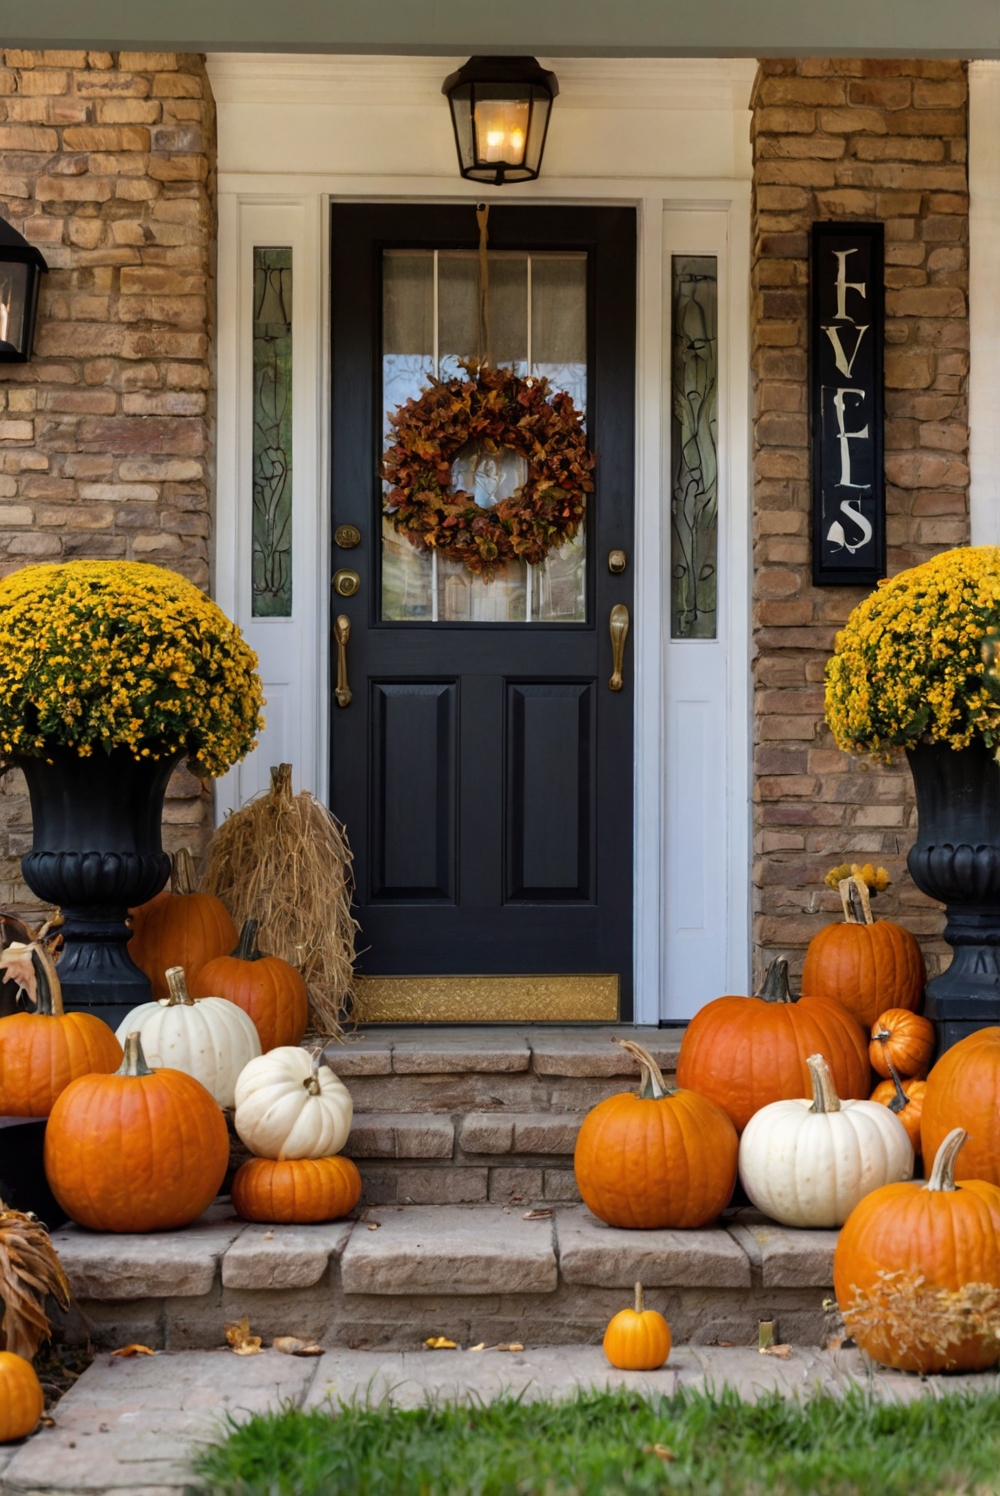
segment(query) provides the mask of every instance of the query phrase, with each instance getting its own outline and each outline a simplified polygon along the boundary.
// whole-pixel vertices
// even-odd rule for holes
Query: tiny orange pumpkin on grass
[[[603,1341],[603,1348],[610,1363],[618,1369],[643,1371],[659,1369],[667,1361],[672,1345],[672,1337],[668,1323],[660,1313],[645,1307],[642,1283],[635,1282],[635,1308],[627,1308],[616,1313],[607,1326]]]

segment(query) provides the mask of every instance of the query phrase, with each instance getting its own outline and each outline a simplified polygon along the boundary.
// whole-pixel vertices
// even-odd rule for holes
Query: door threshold
[[[620,981],[617,974],[535,975],[512,974],[508,975],[358,976],[354,985],[354,1015],[359,1025],[411,1024],[616,1023],[620,1017]]]

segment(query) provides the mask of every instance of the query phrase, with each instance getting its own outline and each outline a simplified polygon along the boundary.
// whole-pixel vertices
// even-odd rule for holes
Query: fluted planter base
[[[50,748],[48,759],[19,759],[28,784],[33,820],[33,849],[22,858],[22,873],[29,888],[42,900],[62,908],[64,947],[58,968],[66,1010],[90,1010],[115,1028],[135,1005],[152,1000],[151,985],[128,954],[127,910],[147,901],[162,888],[169,873],[169,859],[162,849],[161,824],[164,793],[178,757],[138,761],[123,749],[81,757],[67,747]]]
[[[983,1027],[1000,1024],[1000,768],[992,751],[977,739],[968,748],[956,751],[940,744],[922,744],[907,753],[915,784],[919,825],[917,840],[908,857],[909,872],[920,891],[946,905],[947,921],[943,935],[955,952],[949,968],[928,984],[925,1012],[938,1029],[939,1053]]]

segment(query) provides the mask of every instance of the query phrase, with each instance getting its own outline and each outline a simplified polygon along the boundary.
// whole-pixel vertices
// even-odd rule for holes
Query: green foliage
[[[288,1409],[229,1428],[224,1442],[205,1450],[199,1461],[200,1491],[215,1496],[536,1496],[625,1496],[629,1493],[687,1493],[692,1496],[925,1496],[948,1491],[996,1492],[1000,1465],[1000,1395],[919,1397],[907,1404],[880,1404],[856,1389],[841,1399],[820,1395],[801,1405],[771,1393],[752,1405],[729,1391],[644,1400],[626,1392],[582,1394],[572,1401],[527,1403],[514,1398],[468,1407],[445,1405],[398,1411],[352,1404],[333,1411]]]

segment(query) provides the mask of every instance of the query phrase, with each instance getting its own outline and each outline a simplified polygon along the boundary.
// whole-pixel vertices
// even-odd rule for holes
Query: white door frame
[[[750,186],[745,180],[595,180],[547,179],[519,188],[483,189],[476,195],[487,201],[635,206],[639,233],[637,356],[635,591],[631,645],[635,682],[634,976],[636,1022],[684,1018],[720,990],[745,991],[750,971],[750,716],[749,617],[750,538],[748,317]],[[329,489],[328,208],[335,201],[473,203],[473,194],[454,177],[366,177],[297,174],[294,181],[267,174],[222,173],[219,178],[218,473],[215,536],[215,594],[222,607],[238,621],[261,658],[268,696],[279,699],[278,721],[265,730],[259,750],[218,783],[219,817],[265,786],[268,766],[283,757],[294,763],[296,785],[326,799],[329,780],[330,493]],[[715,757],[703,788],[723,814],[679,823],[675,809],[686,798],[667,757],[677,697],[697,700],[697,671],[680,662],[678,651],[705,651],[702,641],[671,642],[669,612],[669,342],[664,340],[664,268],[673,250],[720,254],[720,637],[714,653],[723,661],[717,702],[705,721]],[[252,253],[255,244],[293,246],[293,619],[254,619],[250,616],[250,462]],[[698,865],[709,923],[699,925],[677,893],[689,867]],[[702,825],[699,847],[690,842]]]

